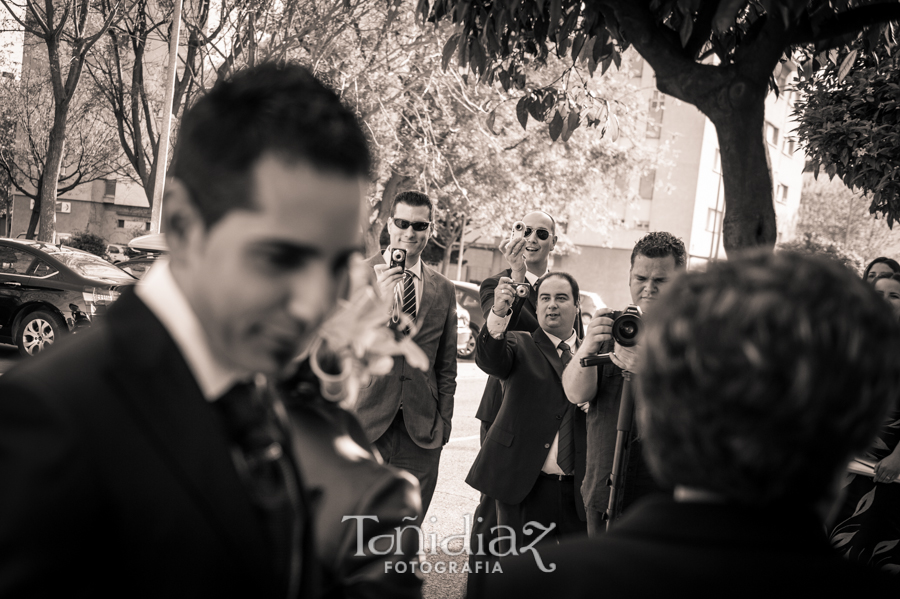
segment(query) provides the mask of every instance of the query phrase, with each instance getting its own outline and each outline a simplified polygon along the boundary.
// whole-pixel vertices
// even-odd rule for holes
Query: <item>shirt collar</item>
[[[196,314],[172,275],[168,262],[165,258],[160,258],[135,288],[136,294],[159,320],[170,335],[181,353],[207,401],[215,401],[239,381],[247,378],[247,373],[238,371],[221,363],[211,350],[208,338]]]
[[[422,278],[422,262],[421,257],[417,261],[415,265],[406,269],[414,275],[421,280]],[[390,252],[391,248],[389,247],[384,251],[383,256],[386,264],[390,265]]]
[[[577,335],[573,329],[571,336],[565,340],[566,343],[569,347],[573,354],[576,348]],[[559,349],[558,348],[559,345],[563,340],[549,333],[545,329],[544,333],[553,343],[555,348]]]

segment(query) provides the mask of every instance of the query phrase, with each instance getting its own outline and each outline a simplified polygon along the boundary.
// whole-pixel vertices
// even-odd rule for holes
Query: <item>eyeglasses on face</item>
[[[419,221],[415,222],[397,218],[394,218],[393,221],[394,225],[400,229],[405,230],[411,226],[414,231],[421,232],[427,230],[431,223],[432,222],[423,222]]]
[[[524,238],[527,238],[531,236],[532,232],[536,232],[536,235],[538,239],[543,241],[549,239],[550,233],[547,229],[541,228],[534,229],[530,227],[526,227],[524,233]]]

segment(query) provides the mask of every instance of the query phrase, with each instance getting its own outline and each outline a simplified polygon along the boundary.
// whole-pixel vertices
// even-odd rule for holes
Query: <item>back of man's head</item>
[[[251,207],[253,197],[251,171],[263,154],[274,154],[287,163],[305,162],[317,169],[351,177],[364,177],[369,173],[371,158],[364,135],[355,116],[343,106],[335,93],[317,80],[306,68],[295,64],[264,63],[219,81],[186,112],[181,122],[169,176],[179,179],[189,191],[191,198],[207,225],[212,225],[231,209]]]
[[[663,258],[670,255],[674,258],[676,267],[681,268],[685,266],[686,262],[686,250],[682,240],[667,232],[658,231],[649,233],[640,239],[634,247],[631,257],[631,265],[634,266],[635,258],[638,255],[643,255],[649,258]]]
[[[823,260],[788,253],[755,252],[710,266],[706,272],[688,272],[671,284],[659,306],[647,319],[638,411],[645,442],[645,453],[656,477],[665,483],[713,492],[729,501],[759,506],[783,502],[813,506],[828,496],[836,475],[851,455],[866,448],[900,389],[900,330],[883,302],[849,270]]]

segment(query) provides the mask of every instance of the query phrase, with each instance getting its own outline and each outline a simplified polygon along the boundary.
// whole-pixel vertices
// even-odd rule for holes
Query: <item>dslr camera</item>
[[[611,336],[621,347],[632,347],[636,345],[642,328],[642,309],[636,305],[631,305],[622,311],[614,311],[603,315],[613,320]],[[581,366],[586,367],[610,362],[609,353],[585,357],[581,359]]]

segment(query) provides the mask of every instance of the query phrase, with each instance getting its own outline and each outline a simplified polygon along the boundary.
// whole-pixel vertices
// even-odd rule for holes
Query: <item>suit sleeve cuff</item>
[[[486,322],[487,324],[488,333],[495,339],[501,339],[507,328],[512,314],[510,309],[505,317],[501,317],[494,313],[493,308],[489,314]]]

